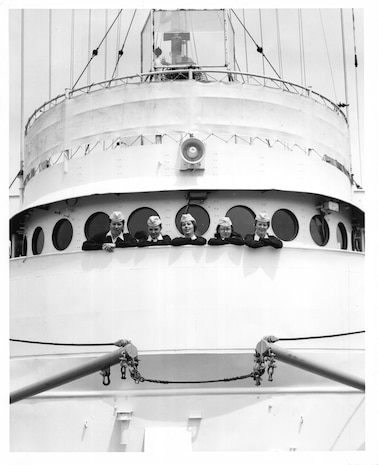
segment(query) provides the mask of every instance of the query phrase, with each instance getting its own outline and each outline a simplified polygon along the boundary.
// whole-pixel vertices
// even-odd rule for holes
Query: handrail
[[[226,78],[228,82],[238,82],[235,78],[239,75],[243,80],[243,84],[249,84],[249,79],[252,79],[255,85],[266,87],[269,82],[274,84],[274,88],[289,92],[290,93],[303,95],[319,103],[321,103],[342,116],[348,125],[347,117],[338,105],[323,95],[314,91],[310,88],[281,79],[262,75],[236,71],[220,70],[216,70],[209,68],[202,68],[197,66],[180,69],[167,69],[136,74],[105,80],[87,85],[76,89],[66,89],[65,94],[60,94],[46,102],[36,109],[28,119],[25,128],[25,136],[34,122],[38,119],[40,115],[67,98],[69,99],[76,95],[93,92],[103,88],[109,88],[124,84],[140,84],[144,82],[156,82],[153,78],[162,78],[161,81],[167,81],[164,78],[167,74],[176,76],[168,80],[174,80],[184,72],[191,74],[200,73],[206,76],[205,82],[224,82]],[[220,79],[216,79],[212,74],[221,74],[224,76]]]

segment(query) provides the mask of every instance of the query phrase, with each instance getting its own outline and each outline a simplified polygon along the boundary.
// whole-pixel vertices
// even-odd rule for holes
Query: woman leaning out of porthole
[[[148,236],[138,241],[138,247],[142,247],[158,245],[167,245],[171,244],[171,239],[169,235],[162,235],[162,223],[161,219],[157,216],[150,216],[147,221]]]
[[[105,231],[95,235],[83,243],[82,250],[104,250],[108,252],[113,252],[114,248],[136,247],[137,243],[136,239],[128,232],[124,232],[125,222],[124,215],[118,211],[114,211],[109,217],[109,231]]]
[[[209,245],[223,245],[227,244],[240,245],[244,245],[244,241],[242,237],[239,233],[235,232],[231,221],[229,217],[224,217],[219,220],[216,230],[215,237],[210,239],[208,242]]]
[[[282,248],[282,241],[273,235],[268,235],[268,231],[270,224],[270,218],[264,213],[259,213],[255,218],[255,230],[254,234],[250,234],[246,235],[245,240],[245,245],[252,248],[258,248],[262,247],[269,246],[273,247],[277,249]]]
[[[197,229],[197,224],[195,218],[190,214],[183,214],[180,220],[180,231],[184,237],[178,237],[172,240],[172,246],[191,245],[206,245],[206,239],[200,236],[197,236],[195,233]]]

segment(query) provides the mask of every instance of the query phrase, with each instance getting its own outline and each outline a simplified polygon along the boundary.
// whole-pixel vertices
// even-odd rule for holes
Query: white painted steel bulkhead
[[[317,193],[353,203],[351,183],[347,174],[325,160],[333,160],[350,172],[348,126],[341,115],[306,96],[293,94],[283,90],[238,83],[183,81],[179,82],[155,82],[123,85],[86,94],[63,101],[40,116],[29,130],[25,140],[25,175],[49,159],[56,160],[65,149],[70,160],[63,162],[65,154],[29,179],[25,187],[23,209],[72,197],[79,197],[96,193],[159,191],[185,189],[271,189]],[[178,152],[180,139],[191,134],[204,142],[206,147],[205,170],[180,172]],[[130,142],[142,136],[146,138],[144,144]],[[155,136],[162,136],[162,143],[156,143]]]

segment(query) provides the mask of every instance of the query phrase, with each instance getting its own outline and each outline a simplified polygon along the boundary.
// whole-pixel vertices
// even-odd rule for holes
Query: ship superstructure
[[[143,451],[174,442],[189,450],[362,450],[364,439],[363,392],[279,362],[270,383],[266,374],[259,386],[250,378],[229,380],[252,371],[256,344],[267,334],[289,339],[280,345],[317,363],[363,377],[363,334],[352,334],[363,328],[363,280],[364,234],[363,191],[356,188],[351,166],[348,118],[342,108],[314,90],[279,78],[238,71],[235,61],[234,31],[227,10],[151,11],[141,34],[141,72],[66,91],[37,110],[26,123],[22,208],[11,220],[11,337],[21,340],[72,343],[66,346],[11,343],[11,389],[17,389],[95,359],[113,348],[81,345],[129,339],[138,348],[140,375],[154,382],[136,382],[128,376],[123,380],[117,367],[111,369],[110,385],[104,385],[98,372],[11,405],[11,448],[15,451]],[[112,255],[101,251],[81,251],[83,241],[108,226],[108,216],[114,209],[124,213],[128,231],[135,236],[146,229],[146,219],[153,214],[162,219],[164,233],[176,238],[182,213],[190,212],[197,220],[200,234],[207,239],[213,237],[219,218],[227,216],[243,236],[253,231],[255,214],[265,212],[271,219],[271,230],[284,244],[282,249],[265,248],[193,246],[118,249]],[[346,334],[342,337],[302,340],[299,336]],[[62,434],[57,435],[54,425],[58,416]]]

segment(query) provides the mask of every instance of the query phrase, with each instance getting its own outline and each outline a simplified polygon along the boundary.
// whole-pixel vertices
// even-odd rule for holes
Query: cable
[[[135,8],[133,15],[127,32],[122,46],[121,50],[118,51],[118,56],[112,76],[111,80],[112,79],[113,79],[117,69],[118,65],[119,62],[123,54],[123,50],[132,24],[137,10]]]
[[[298,16],[299,38],[300,54],[301,74],[301,82],[302,86],[307,87],[306,80],[306,73],[305,60],[304,45],[303,30],[302,13],[300,9],[298,9]]]
[[[72,91],[76,86],[77,84],[89,65],[93,58],[98,55],[98,51],[108,34],[112,28],[114,24],[119,17],[121,13],[124,10],[120,9],[116,17],[109,28],[105,35],[101,41],[97,48],[92,51],[92,55],[90,59],[84,69],[75,83],[72,88]]]
[[[279,16],[277,8],[275,11],[276,15],[276,19],[277,39],[277,45],[279,61],[279,70],[282,77],[283,75],[283,66],[282,59],[281,40],[280,33]]]
[[[70,62],[70,87],[72,88],[74,76],[74,40],[75,34],[74,36],[75,24],[75,10],[73,9],[71,13],[71,41]]]
[[[10,189],[17,178],[23,175],[23,171],[22,169],[20,170],[19,171],[9,186],[9,190]]]
[[[353,36],[354,49],[355,83],[356,100],[357,122],[357,129],[358,147],[359,161],[360,175],[360,179],[361,185],[363,181],[362,176],[361,153],[361,148],[360,125],[360,114],[359,105],[358,82],[358,76],[357,69],[358,65],[357,54],[356,42],[355,27],[355,21],[354,10],[352,7]]]
[[[248,74],[248,61],[247,44],[246,39],[245,22],[245,9],[243,9],[243,18],[244,36],[244,44],[245,52],[246,70]]]
[[[271,67],[272,69],[279,78],[281,79],[281,77],[275,69],[269,60],[266,56],[263,51],[263,48],[258,45],[257,43],[246,28],[244,26],[242,22],[236,14],[234,10],[232,8],[231,10],[242,26],[245,30],[248,35],[252,40],[256,46],[257,48],[257,52],[261,53],[262,55]]]
[[[91,9],[89,9],[88,20],[88,57],[90,57],[90,53],[91,49],[90,45],[91,43]],[[87,80],[87,85],[89,86],[91,81],[90,80],[90,68],[88,65]],[[92,54],[93,56],[93,53]]]
[[[34,344],[50,345],[61,346],[99,346],[114,345],[114,343],[94,343],[90,344],[74,343],[59,343],[47,342],[35,341],[16,339],[8,339],[13,342],[18,342]]]
[[[244,379],[251,378],[255,377],[254,376],[254,372],[251,372],[250,374],[244,375],[228,378],[209,380],[200,380],[196,381],[192,380],[188,381],[176,381],[162,380],[150,379],[142,377],[139,378],[139,381],[142,382],[158,383],[163,384],[200,384],[207,383],[226,382]]]
[[[18,342],[36,344],[48,345],[69,346],[97,346],[114,345],[114,342],[108,343],[93,343],[89,344],[79,343],[58,343],[48,342],[34,341],[18,339],[14,339],[10,338],[9,340],[13,342]],[[291,338],[276,338],[277,341],[303,340],[310,339],[328,338],[365,333],[365,330],[352,332],[318,336],[314,336]],[[247,377],[251,375],[243,375]],[[190,198],[188,203],[190,205]],[[229,379],[234,379],[233,377]]]
[[[328,48],[325,31],[323,21],[321,10],[319,8],[319,14],[322,28],[323,36],[326,48],[328,61],[329,66],[331,74],[332,81],[335,98],[335,102],[336,101],[338,100],[336,92],[335,84],[334,79],[331,62]]]
[[[196,63],[199,63],[198,56],[197,48],[196,46],[196,42],[195,38],[193,25],[191,12],[187,12],[187,14],[188,14],[191,27],[193,43],[194,54]]]
[[[260,31],[261,45],[261,49],[263,49],[263,37],[262,22],[262,18],[261,9],[259,9],[259,15]],[[262,55],[262,67],[263,75],[265,75],[265,65],[264,58]]]
[[[341,336],[352,335],[356,334],[365,333],[364,329],[363,331],[359,331],[344,333],[335,334],[318,336],[301,337],[293,338],[277,338],[277,341],[291,341],[298,340],[315,339],[326,338],[337,337]]]

